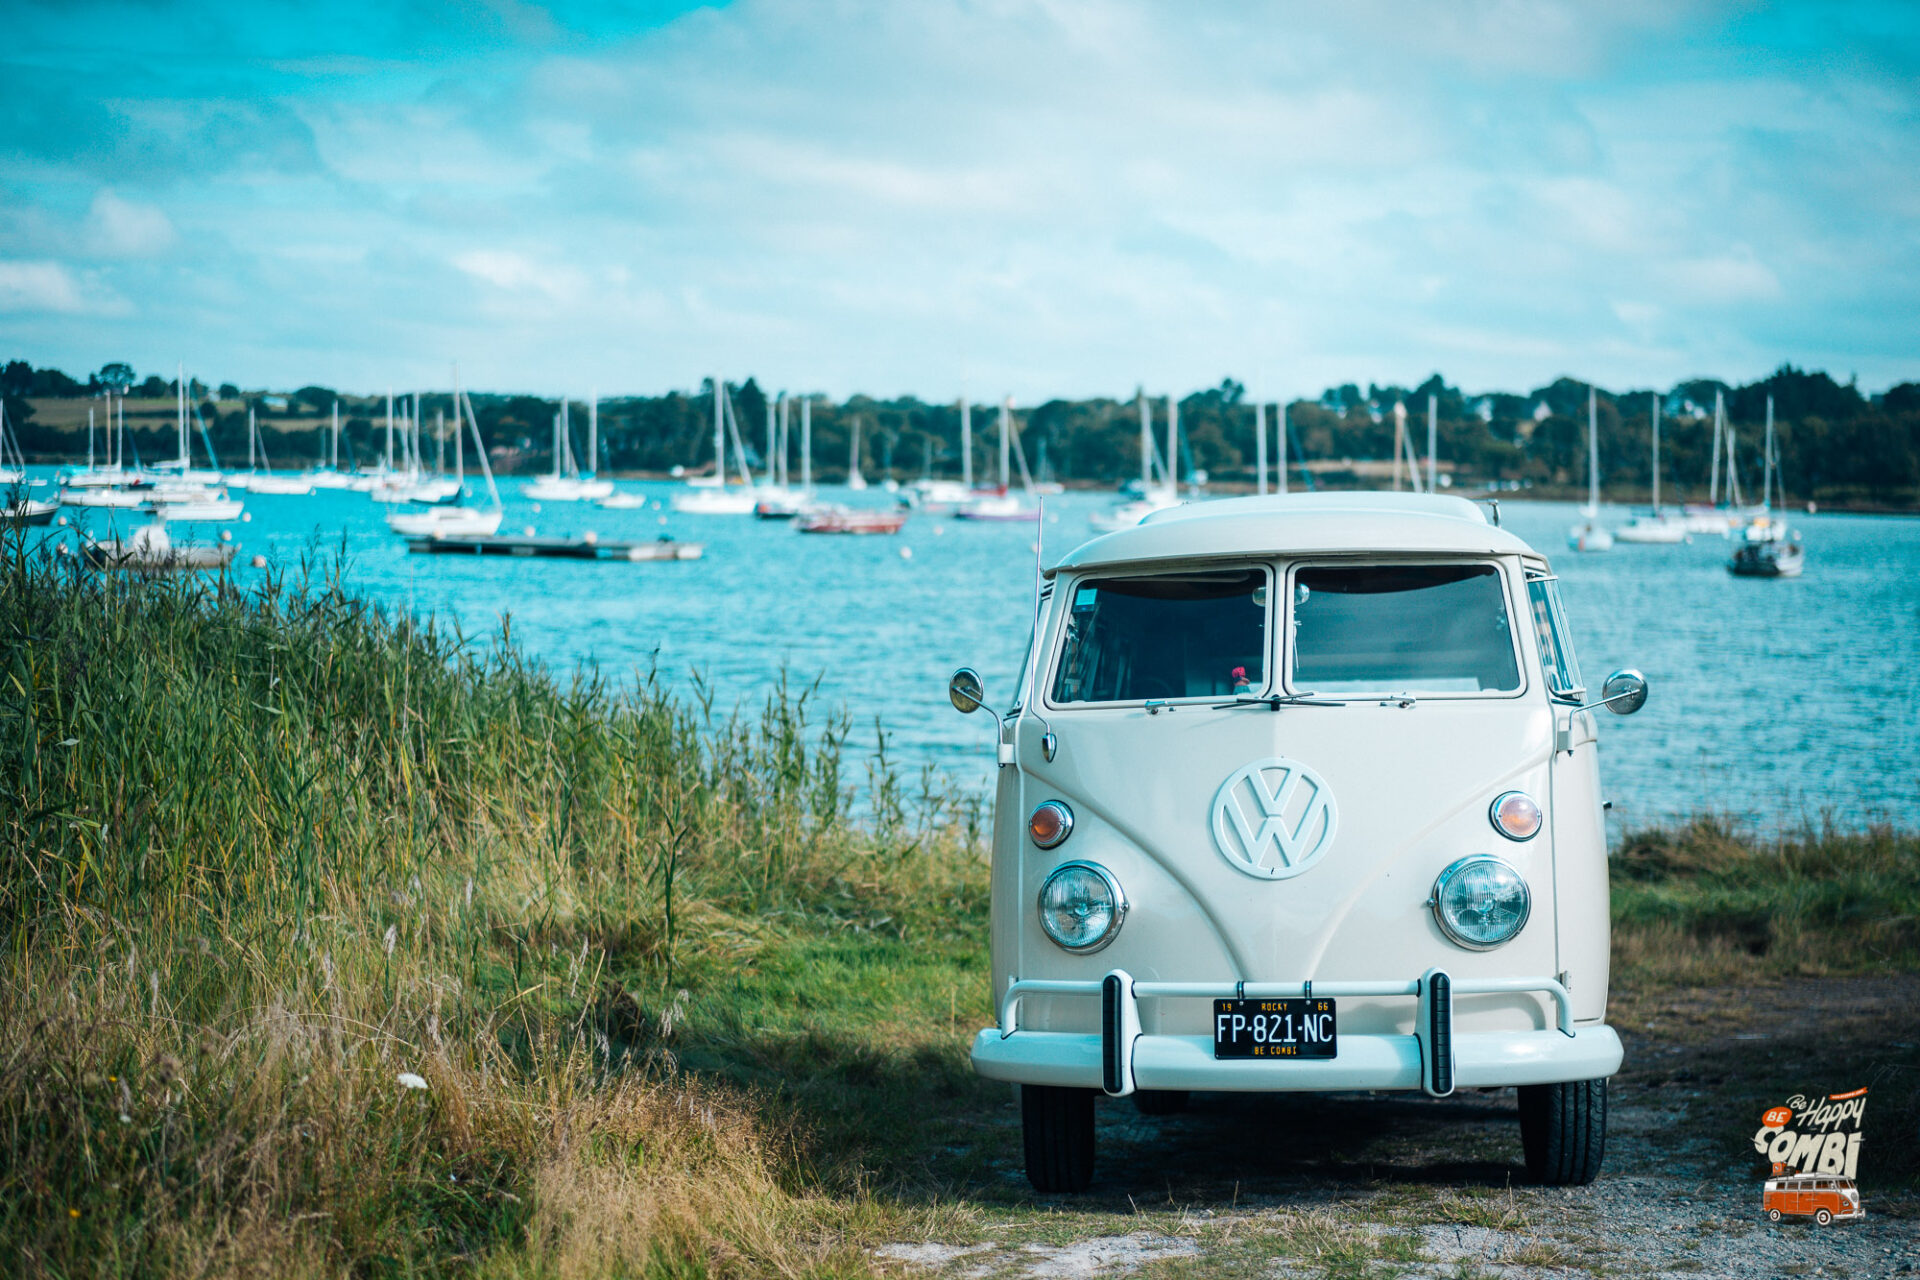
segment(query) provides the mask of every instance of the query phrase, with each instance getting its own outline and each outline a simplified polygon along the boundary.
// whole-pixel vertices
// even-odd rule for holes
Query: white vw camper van
[[[1518,1086],[1522,1143],[1529,1175],[1548,1184],[1588,1183],[1603,1161],[1608,1079],[1622,1063],[1621,1041],[1605,1021],[1610,971],[1607,856],[1596,757],[1596,708],[1637,711],[1647,693],[1639,672],[1619,671],[1593,696],[1584,688],[1547,560],[1463,498],[1379,493],[1229,499],[1170,509],[1085,544],[1042,574],[1033,639],[1012,707],[999,720],[990,956],[999,1023],[978,1033],[971,1057],[980,1074],[1020,1084],[1028,1177],[1041,1192],[1083,1190],[1093,1177],[1095,1096],[1130,1097],[1147,1113],[1177,1110],[1191,1091],[1425,1091]],[[986,705],[979,676],[963,668],[949,689],[961,711]]]

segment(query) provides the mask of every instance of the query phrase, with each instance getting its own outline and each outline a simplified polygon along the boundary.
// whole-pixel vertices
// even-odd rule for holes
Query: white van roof
[[[1490,524],[1480,506],[1462,497],[1390,492],[1340,492],[1257,496],[1190,503],[1153,513],[1138,525],[1099,537],[1080,546],[1047,572],[1163,560],[1288,553],[1405,552],[1471,554],[1532,554],[1525,541]]]

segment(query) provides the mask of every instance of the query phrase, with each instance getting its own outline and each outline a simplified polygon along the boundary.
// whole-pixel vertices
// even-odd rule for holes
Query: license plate
[[[1328,998],[1292,998],[1284,999],[1218,999],[1214,1001],[1214,1056],[1218,1059],[1241,1058],[1332,1058],[1336,1056],[1335,1000]]]

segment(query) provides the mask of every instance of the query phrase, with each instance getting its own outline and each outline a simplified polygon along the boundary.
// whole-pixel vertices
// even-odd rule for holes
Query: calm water
[[[858,743],[883,722],[892,754],[910,766],[929,761],[957,785],[984,787],[991,772],[990,720],[956,714],[945,700],[946,675],[959,664],[980,669],[992,701],[1003,704],[1016,676],[1033,603],[1036,526],[976,524],[916,515],[898,538],[811,537],[753,518],[684,516],[664,509],[673,485],[624,484],[663,502],[660,510],[612,512],[581,504],[534,505],[510,493],[505,530],[568,534],[593,529],[606,539],[672,536],[708,546],[702,561],[637,564],[409,555],[365,495],[323,492],[307,498],[246,497],[251,522],[230,526],[246,551],[291,561],[316,540],[350,548],[349,582],[375,599],[459,622],[471,636],[494,635],[508,613],[514,640],[562,669],[591,660],[615,675],[656,668],[681,687],[698,671],[722,706],[756,710],[782,672],[853,715]],[[1829,812],[1844,827],[1886,818],[1911,824],[1920,796],[1920,520],[1834,515],[1795,518],[1809,545],[1807,574],[1794,582],[1735,579],[1723,569],[1728,545],[1716,537],[1678,546],[1624,546],[1588,557],[1562,550],[1571,506],[1503,502],[1505,525],[1548,553],[1561,576],[1588,684],[1623,664],[1643,668],[1653,688],[1648,706],[1635,717],[1604,718],[1603,767],[1617,825],[1714,809],[1772,827]],[[1087,516],[1112,504],[1108,494],[1071,494],[1049,501],[1044,540],[1049,562],[1092,535]]]

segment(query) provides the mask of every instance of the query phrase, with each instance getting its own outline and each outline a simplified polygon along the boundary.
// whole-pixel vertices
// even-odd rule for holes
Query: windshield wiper
[[[1306,693],[1260,697],[1241,697],[1225,703],[1214,704],[1213,709],[1229,709],[1237,707],[1263,707],[1276,712],[1283,706],[1341,706],[1348,705],[1343,701],[1319,699],[1314,693]]]

